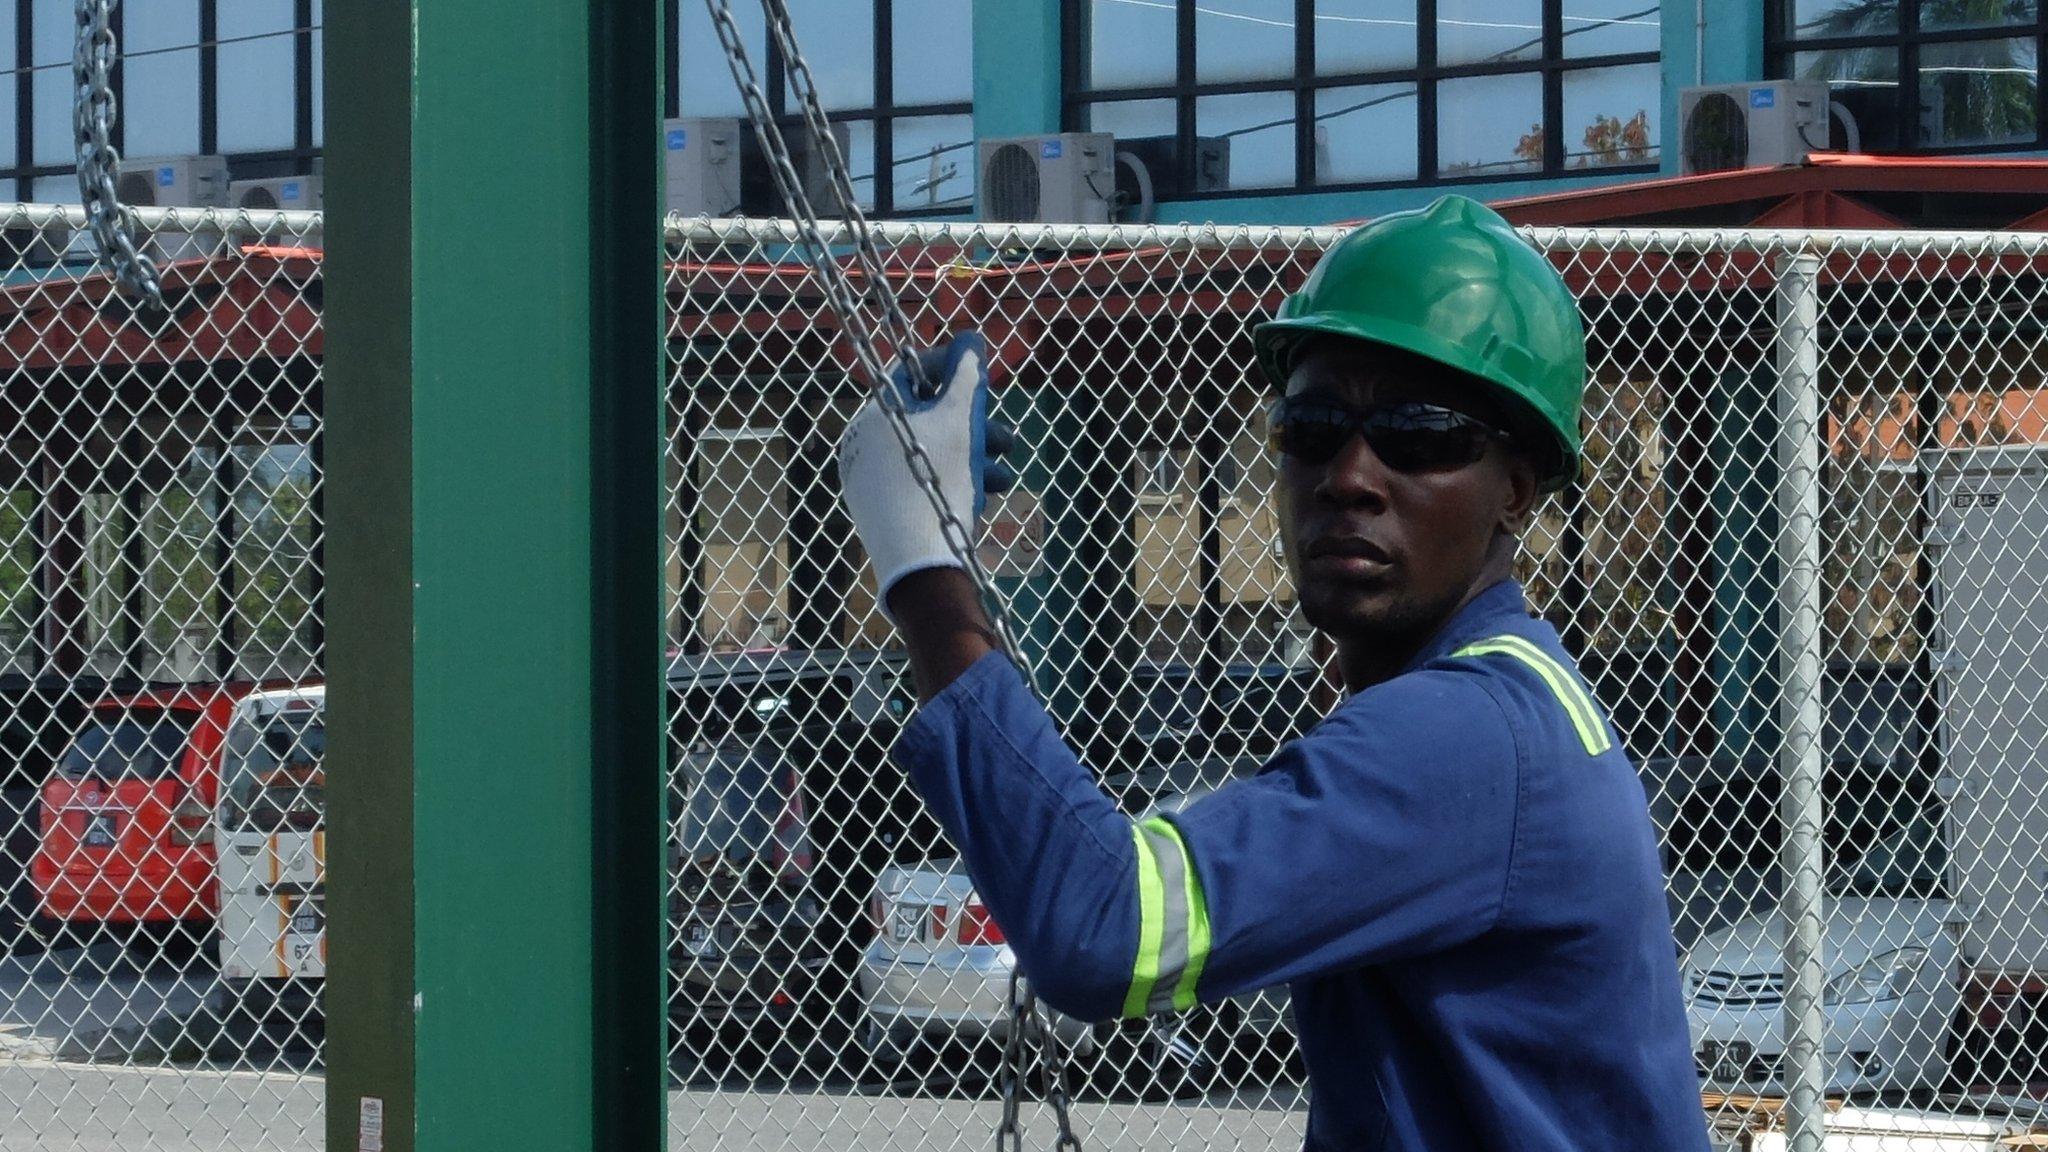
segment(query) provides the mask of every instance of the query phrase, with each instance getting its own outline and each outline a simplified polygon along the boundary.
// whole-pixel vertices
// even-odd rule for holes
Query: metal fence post
[[[661,5],[579,0],[447,0],[433,4],[341,4],[328,10],[326,73],[362,86],[328,105],[330,255],[325,265],[331,711],[327,1147],[415,1152],[495,1148],[659,1150],[665,1137],[664,737],[659,532],[663,394],[659,215]],[[511,140],[519,160],[518,196],[481,195],[478,179],[502,163]]]
[[[1781,254],[1776,263],[1774,360],[1777,368],[1778,558],[1780,586],[1780,744],[1783,901],[1781,908],[1786,921],[1783,1075],[1787,1092],[1786,1129],[1791,1152],[1819,1152],[1823,1143],[1825,1083],[1823,988],[1823,750],[1821,746],[1822,608],[1820,515],[1821,511],[1818,338],[1820,257],[1805,249]]]

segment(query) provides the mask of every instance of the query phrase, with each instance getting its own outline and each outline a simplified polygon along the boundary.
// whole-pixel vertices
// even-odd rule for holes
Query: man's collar
[[[1495,583],[1478,593],[1451,617],[1402,670],[1402,674],[1412,671],[1469,643],[1499,633],[1503,617],[1526,619],[1528,614],[1524,592],[1518,581],[1509,576]]]

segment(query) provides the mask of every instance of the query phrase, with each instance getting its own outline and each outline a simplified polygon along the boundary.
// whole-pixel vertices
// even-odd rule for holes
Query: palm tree
[[[2039,80],[2037,41],[2029,37],[1988,39],[1927,45],[1922,48],[1920,113],[1921,137],[1929,143],[2029,140],[2037,135],[2036,96]],[[1902,4],[1917,0],[1851,0],[1796,26],[1793,34],[1802,41],[1879,35],[1899,29]],[[2028,0],[1918,0],[1923,28],[1982,27],[1994,38],[2000,25],[2031,23],[2034,5]],[[1815,50],[1800,71],[1800,79],[1831,81],[1898,78],[1896,48],[1881,46]]]

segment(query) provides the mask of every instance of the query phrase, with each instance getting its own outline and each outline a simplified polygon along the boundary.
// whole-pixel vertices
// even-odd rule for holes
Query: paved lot
[[[318,1152],[322,1148],[324,1079],[315,1072],[288,1070],[262,1072],[175,1068],[138,1069],[0,1058],[0,1150],[7,1152]],[[732,1152],[804,1149],[945,1150],[989,1147],[997,1111],[994,1103],[812,1091],[725,1093],[691,1087],[671,1094],[671,1148]],[[1186,1147],[1298,1150],[1303,1116],[1275,1099],[1152,1106],[1085,1103],[1075,1110],[1089,1152]],[[1027,1105],[1026,1147],[1052,1147],[1054,1131],[1049,1110]]]
[[[151,1063],[154,1057],[205,1042],[206,1000],[215,993],[217,978],[212,972],[183,973],[139,963],[131,953],[109,942],[81,948],[0,956],[0,1058],[116,1059],[124,1063]]]

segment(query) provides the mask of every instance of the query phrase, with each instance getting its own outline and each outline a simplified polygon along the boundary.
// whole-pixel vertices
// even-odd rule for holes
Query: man
[[[857,414],[841,443],[841,484],[925,700],[895,754],[951,838],[1039,996],[1088,1020],[1173,1010],[1287,982],[1310,1084],[1308,1149],[1532,1149],[1697,1152],[1707,1146],[1654,837],[1639,779],[1551,627],[1530,617],[1510,563],[1537,500],[1576,474],[1585,361],[1583,328],[1562,279],[1500,217],[1467,198],[1445,197],[1426,210],[1387,217],[1342,239],[1253,341],[1262,371],[1281,395],[1272,412],[1281,533],[1304,617],[1333,639],[1348,699],[1261,769],[1174,814],[1133,824],[1096,787],[1005,657],[878,411]],[[956,510],[979,513],[989,467],[983,346],[967,334],[932,363],[945,389],[909,416]]]

